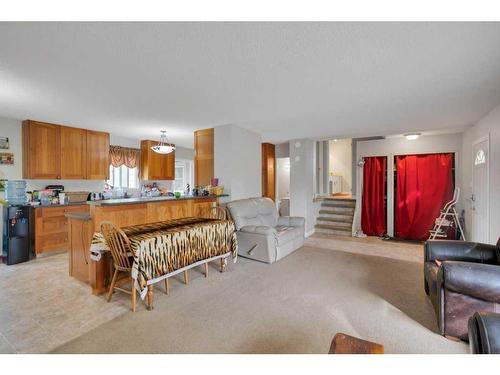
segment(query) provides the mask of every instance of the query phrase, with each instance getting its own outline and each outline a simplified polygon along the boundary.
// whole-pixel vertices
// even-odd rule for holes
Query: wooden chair
[[[118,228],[112,223],[104,220],[101,224],[101,231],[107,244],[111,251],[112,259],[113,257],[114,272],[107,297],[107,301],[110,302],[114,291],[116,289],[131,295],[131,309],[134,313],[136,310],[136,291],[134,286],[134,282],[131,276],[133,261],[131,257],[131,246],[128,238],[122,230]],[[131,283],[131,291],[120,288],[116,286],[117,279],[119,273],[127,273]]]
[[[114,272],[107,297],[107,301],[110,302],[113,293],[115,289],[131,295],[131,308],[134,313],[136,310],[136,292],[131,274],[133,262],[133,257],[129,240],[123,231],[115,226],[114,224],[108,221],[103,221],[101,224],[101,231],[111,251],[115,271]],[[126,290],[116,286],[117,277],[120,272],[123,272],[128,274],[131,281],[131,291]],[[152,293],[153,285],[149,285],[148,288],[150,292],[147,294],[148,302],[148,309],[152,309]],[[165,293],[169,295],[169,282],[168,278],[164,280],[165,286]],[[185,283],[188,284],[188,275],[185,271],[184,278]]]

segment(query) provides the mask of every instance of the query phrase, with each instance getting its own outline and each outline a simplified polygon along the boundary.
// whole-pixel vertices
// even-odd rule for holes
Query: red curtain
[[[445,154],[406,155],[395,157],[397,173],[395,207],[395,236],[404,239],[425,240],[429,238],[429,232],[445,203],[452,199],[454,185],[452,173],[453,161],[453,153]]]
[[[377,236],[381,236],[387,233],[386,220],[386,209],[384,201],[386,194],[386,181],[387,157],[383,156],[379,157],[364,157],[363,180],[362,213],[361,222],[363,231],[366,235]]]

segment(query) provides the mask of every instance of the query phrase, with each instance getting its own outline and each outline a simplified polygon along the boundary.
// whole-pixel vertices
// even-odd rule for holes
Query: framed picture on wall
[[[14,155],[13,153],[9,153],[1,152],[0,155],[0,165],[13,165],[14,163]]]
[[[0,136],[0,149],[9,149],[9,139],[8,137],[4,137]]]
[[[5,182],[8,181],[4,179],[0,179],[0,192],[6,191],[5,190]]]

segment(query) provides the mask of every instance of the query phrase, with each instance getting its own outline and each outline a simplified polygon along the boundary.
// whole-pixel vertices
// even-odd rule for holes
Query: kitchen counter
[[[46,208],[59,207],[76,206],[80,205],[84,205],[88,202],[85,201],[81,202],[70,202],[63,204],[45,205],[41,205],[31,206],[36,209],[39,208]]]
[[[173,196],[147,197],[133,198],[113,199],[90,201],[86,203],[90,205],[101,206],[115,205],[132,204],[142,204],[150,202],[174,201],[189,200],[217,199],[217,198],[230,196],[227,194],[217,195],[199,196],[181,196],[180,198],[176,198]]]
[[[100,260],[89,260],[89,250],[93,234],[100,231],[101,223],[105,221],[111,222],[118,227],[122,227],[147,224],[157,222],[190,217],[208,217],[212,212],[212,208],[218,205],[220,196],[185,196],[180,198],[170,197],[159,197],[116,199],[93,201],[88,201],[86,207],[90,212],[65,212],[64,214],[69,223],[69,238],[70,246],[69,259],[70,275],[82,281],[90,284],[92,293],[97,294],[107,292],[112,275],[110,272],[112,260],[109,253],[105,254]]]

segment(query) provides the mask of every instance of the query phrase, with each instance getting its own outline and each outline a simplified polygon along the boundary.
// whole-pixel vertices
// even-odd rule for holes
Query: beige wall
[[[340,175],[342,179],[342,193],[351,193],[352,189],[352,139],[340,139],[336,141],[332,140],[329,141],[329,146],[330,150],[329,155],[329,172],[335,175]]]
[[[21,134],[21,122],[16,120],[4,118],[0,118],[0,136],[9,138],[10,148],[6,150],[0,148],[0,152],[8,152],[14,154],[14,165],[0,165],[0,179],[22,179],[22,157]]]
[[[290,140],[290,215],[304,217],[306,221],[306,237],[314,232],[315,219],[316,213],[314,204],[315,180],[315,141],[308,139]]]
[[[284,198],[289,198],[290,194],[290,158],[286,157],[286,158],[276,158],[277,180],[277,200]]]
[[[233,125],[223,125],[214,127],[214,171],[215,177],[219,178],[219,184],[224,186],[224,192],[231,195],[223,201],[235,200],[261,196],[262,185],[261,184],[262,176],[261,153],[261,135],[255,132]]]

